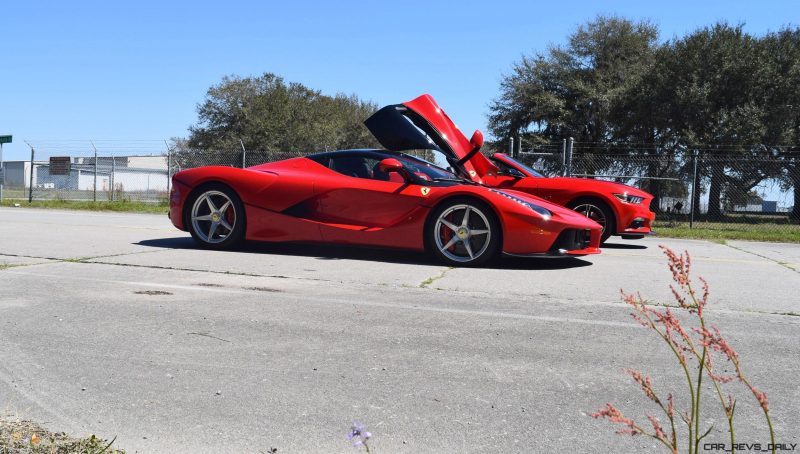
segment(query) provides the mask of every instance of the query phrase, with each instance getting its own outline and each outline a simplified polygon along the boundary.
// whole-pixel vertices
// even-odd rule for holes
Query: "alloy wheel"
[[[208,244],[216,244],[221,243],[227,239],[233,232],[237,221],[237,214],[232,201],[229,196],[220,191],[215,190],[211,190],[201,194],[194,202],[191,212],[191,221],[193,229],[199,239]]]
[[[450,207],[439,215],[434,226],[434,242],[440,253],[450,260],[462,263],[471,262],[483,256],[491,242],[492,233],[489,221],[484,213],[476,207],[466,204],[458,204]]]

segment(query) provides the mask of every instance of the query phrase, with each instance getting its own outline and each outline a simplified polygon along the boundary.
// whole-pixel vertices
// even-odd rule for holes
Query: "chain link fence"
[[[516,157],[547,176],[568,176],[613,181],[640,188],[655,196],[650,208],[657,213],[657,227],[700,227],[724,230],[792,231],[800,239],[800,193],[800,149],[791,147],[758,148],[734,153],[722,146],[707,146],[697,150],[642,148],[622,148],[586,143],[565,142],[534,144],[519,142],[511,148]],[[184,169],[212,165],[243,167],[301,156],[308,153],[240,150],[174,150],[161,145],[161,150],[116,150],[106,153],[102,150],[38,151],[33,147],[32,160],[6,162],[4,198],[30,200],[134,201],[166,204],[170,187],[170,176]]]
[[[725,146],[708,146],[692,149],[621,148],[589,143],[571,143],[565,141],[559,144],[530,145],[518,144],[513,153],[523,162],[548,176],[567,176],[612,181],[640,188],[655,196],[650,208],[657,213],[657,226],[716,229],[722,231],[752,231],[789,233],[800,241],[800,150],[797,146],[766,147],[762,146],[747,150],[734,150]]]

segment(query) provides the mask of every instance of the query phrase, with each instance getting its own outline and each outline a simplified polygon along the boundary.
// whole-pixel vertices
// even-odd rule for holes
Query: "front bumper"
[[[648,235],[653,234],[652,225],[655,219],[655,213],[650,211],[648,207],[649,205],[634,205],[626,204],[620,207],[620,214],[616,234],[621,235]]]

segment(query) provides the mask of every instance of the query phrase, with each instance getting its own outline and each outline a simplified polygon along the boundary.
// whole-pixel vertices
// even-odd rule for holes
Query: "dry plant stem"
[[[692,379],[684,358],[680,354],[675,347],[666,334],[659,329],[646,311],[644,306],[644,302],[640,297],[639,305],[640,303],[642,308],[641,312],[646,318],[649,323],[651,328],[657,332],[660,336],[668,345],[676,357],[684,372],[691,398],[693,410],[692,415],[692,420],[694,417],[695,391]],[[693,454],[695,451],[692,443],[693,437],[692,421],[686,421],[689,432],[689,448],[688,453]],[[673,425],[673,432],[674,430],[674,423]]]
[[[753,395],[759,403],[766,420],[770,433],[773,454],[776,452],[774,431],[769,414],[768,409],[756,393],[755,389],[746,378],[741,371],[740,364],[737,360],[733,361],[737,372],[738,377],[750,390]]]
[[[768,397],[752,385],[742,372],[739,356],[722,336],[717,328],[706,324],[704,310],[708,302],[709,287],[706,281],[700,278],[703,284],[703,295],[699,298],[690,279],[691,258],[688,253],[679,255],[664,246],[660,246],[669,259],[669,267],[676,286],[669,285],[674,297],[679,306],[691,315],[696,316],[699,326],[687,326],[688,331],[669,308],[659,311],[649,307],[640,294],[626,294],[622,291],[623,299],[635,310],[631,314],[640,324],[654,330],[671,349],[683,370],[691,400],[691,407],[688,411],[679,413],[688,430],[688,454],[700,454],[700,443],[714,428],[713,424],[701,434],[701,420],[702,387],[705,374],[713,386],[727,419],[731,445],[729,453],[736,449],[734,423],[736,400],[729,393],[727,401],[723,393],[722,385],[736,378],[747,387],[760,405],[769,428],[772,452],[776,452],[774,431],[769,414]],[[647,397],[658,405],[670,420],[671,432],[671,443],[657,419],[649,415],[647,417],[653,425],[654,433],[647,433],[630,418],[626,418],[612,405],[607,403],[607,408],[591,415],[595,418],[607,418],[612,422],[625,424],[627,428],[622,429],[617,433],[634,435],[642,434],[658,440],[677,454],[677,433],[675,427],[672,393],[668,398],[668,406],[655,394],[650,377],[629,369],[628,372],[641,387]],[[721,354],[734,364],[736,375],[714,373],[714,352]],[[696,379],[687,360],[687,355],[697,361]],[[697,333],[698,339],[692,332]]]
[[[733,408],[729,409],[726,403],[718,380],[714,377],[713,372],[706,360],[708,346],[703,345],[702,354],[699,354],[691,338],[686,338],[691,351],[699,361],[699,367],[696,400],[693,404],[693,408],[695,420],[695,453],[699,452],[699,442],[708,432],[702,436],[699,435],[700,389],[703,369],[705,369],[714,386],[723,409],[726,409],[726,417],[728,421],[731,446],[731,453],[735,452],[735,435],[733,423]],[[701,326],[702,334],[707,332],[703,311],[708,295],[708,287],[704,280],[704,295],[701,302],[697,297],[689,277],[689,268],[691,261],[687,251],[686,256],[686,266],[678,267],[681,279],[674,277],[677,282],[684,287],[690,298],[692,303],[688,308],[697,315]],[[726,355],[736,368],[737,377],[746,385],[759,403],[768,425],[771,439],[772,453],[776,452],[774,432],[766,405],[759,396],[741,371],[740,364],[735,354],[725,351]],[[662,246],[669,258],[673,261],[674,253]],[[683,302],[676,293],[676,298],[679,304]]]

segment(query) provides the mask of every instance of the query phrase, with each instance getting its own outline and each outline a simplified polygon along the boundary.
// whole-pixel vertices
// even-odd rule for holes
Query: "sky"
[[[430,93],[468,136],[475,129],[485,130],[489,103],[498,96],[500,80],[522,56],[545,52],[549,45],[562,44],[575,28],[600,14],[650,20],[659,26],[664,41],[721,20],[734,24],[743,23],[746,31],[757,35],[800,23],[799,0],[772,1],[717,0],[656,2],[574,0],[570,2],[510,1],[338,1],[333,2],[287,1],[78,1],[31,1],[5,2],[0,11],[0,135],[13,134],[14,142],[3,147],[5,160],[30,159],[29,143],[46,155],[90,149],[92,140],[102,152],[124,152],[138,147],[145,151],[164,151],[164,139],[187,136],[189,126],[197,122],[196,106],[203,100],[207,89],[227,75],[253,76],[271,72],[331,95],[339,92],[358,96],[382,105],[407,101],[423,93]]]

